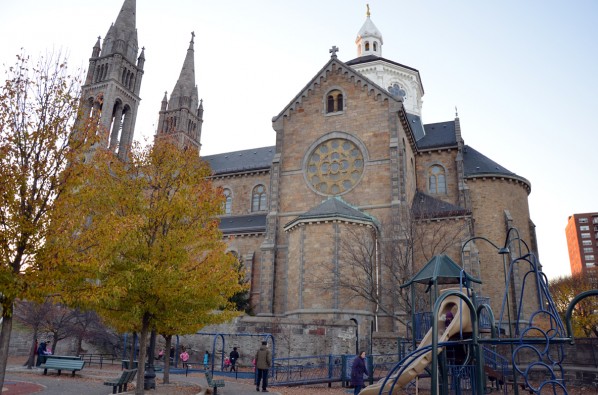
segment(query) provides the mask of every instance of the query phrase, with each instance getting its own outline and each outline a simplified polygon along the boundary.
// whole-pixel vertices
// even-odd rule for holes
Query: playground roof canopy
[[[434,256],[413,278],[400,287],[403,288],[413,284],[414,283],[419,283],[428,285],[449,284],[459,284],[462,277],[468,282],[482,283],[482,281],[470,275],[465,271],[447,255],[443,254]]]

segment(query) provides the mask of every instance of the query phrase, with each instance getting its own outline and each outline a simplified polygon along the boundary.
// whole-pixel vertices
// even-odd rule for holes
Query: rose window
[[[340,138],[335,138],[324,142],[318,145],[312,152],[308,158],[306,172],[306,178],[313,188],[318,192],[328,195],[338,195],[348,191],[355,186],[360,179],[363,172],[364,164],[363,152],[352,142],[348,140]]]

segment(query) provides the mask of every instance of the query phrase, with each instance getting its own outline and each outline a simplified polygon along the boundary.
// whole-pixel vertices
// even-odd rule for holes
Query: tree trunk
[[[137,337],[137,333],[133,331],[132,336],[131,349],[129,353],[129,369],[133,369],[134,367],[134,363],[136,356]]]
[[[141,332],[140,334],[139,345],[138,367],[137,376],[137,382],[135,391],[135,395],[143,395],[144,393],[145,366],[148,332],[149,334],[149,314],[144,314]]]
[[[170,351],[172,340],[172,335],[162,335],[165,339],[166,343],[165,345],[164,360],[163,382],[163,384],[170,384],[169,382],[170,360]]]
[[[31,349],[29,355],[29,357],[26,363],[26,365],[28,369],[32,369],[32,367],[35,363],[35,357],[37,350],[37,346],[36,348],[37,343],[38,329],[36,325],[33,329],[33,333]]]
[[[58,336],[56,332],[54,332],[53,335],[53,339],[51,351],[53,355],[56,354],[58,340]]]
[[[76,341],[77,347],[77,355],[81,354],[82,352],[82,346],[83,338],[80,334],[77,338],[77,343]]]
[[[10,338],[12,330],[13,318],[12,314],[13,310],[13,303],[10,303],[7,308],[4,309],[2,313],[2,323],[0,333],[0,390],[3,388],[9,350],[9,346]]]

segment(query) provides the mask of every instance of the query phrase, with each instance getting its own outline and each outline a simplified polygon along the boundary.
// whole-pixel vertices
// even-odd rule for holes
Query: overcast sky
[[[541,261],[549,277],[570,274],[564,227],[570,214],[598,211],[598,185],[594,171],[598,139],[597,123],[592,115],[598,112],[598,0],[463,1],[459,0],[370,0],[371,18],[384,37],[382,56],[420,70],[425,91],[422,120],[426,123],[452,120],[458,107],[464,142],[512,171],[531,181],[530,212],[537,229]],[[329,60],[329,47],[339,46],[338,58],[344,62],[356,57],[355,37],[365,19],[365,1],[343,0],[272,0],[164,1],[142,0],[137,2],[138,45],[146,47],[146,59],[135,138],[141,140],[153,136],[164,91],[171,92],[180,72],[192,30],[195,34],[195,63],[199,96],[204,99],[202,155],[273,145],[276,139],[270,122]],[[11,65],[22,48],[34,58],[48,51],[67,51],[71,66],[85,69],[98,35],[103,38],[122,6],[123,0],[96,2],[76,0],[0,0],[0,65]]]

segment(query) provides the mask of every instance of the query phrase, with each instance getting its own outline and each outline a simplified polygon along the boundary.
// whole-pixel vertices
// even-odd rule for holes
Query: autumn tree
[[[33,66],[26,55],[19,55],[15,64],[6,70],[6,78],[0,89],[0,302],[2,309],[2,326],[0,334],[0,388],[4,381],[9,345],[13,322],[13,307],[16,299],[33,299],[37,289],[37,269],[41,264],[38,254],[47,236],[50,215],[53,209],[55,200],[61,193],[72,174],[66,167],[73,155],[93,142],[90,137],[95,135],[93,124],[80,124],[77,131],[74,127],[79,99],[79,79],[70,75],[64,57],[48,55],[40,58]]]
[[[344,229],[339,248],[340,259],[343,268],[333,282],[324,285],[328,287],[335,286],[347,291],[352,295],[375,305],[382,314],[392,318],[405,326],[413,308],[421,308],[429,303],[429,298],[423,295],[423,290],[417,290],[415,304],[411,299],[410,290],[399,287],[407,281],[426,263],[435,255],[451,253],[455,254],[469,233],[467,221],[456,216],[455,207],[435,199],[429,199],[425,207],[414,203],[411,209],[401,210],[398,219],[366,226],[351,226]]]
[[[53,219],[53,238],[46,243],[48,260],[54,262],[55,280],[53,285],[71,306],[82,304],[92,307],[112,326],[121,332],[138,332],[140,340],[139,361],[145,361],[148,336],[152,330],[168,334],[194,333],[205,325],[228,321],[237,314],[228,298],[243,289],[238,282],[235,260],[228,254],[219,229],[218,215],[221,211],[223,194],[212,186],[208,178],[210,171],[193,150],[182,150],[165,140],[158,140],[152,147],[133,147],[127,162],[120,161],[113,152],[98,147],[90,159],[73,164],[81,178],[58,201],[59,209]],[[144,363],[139,363],[136,394],[143,394]]]
[[[579,274],[571,276],[563,276],[549,281],[549,289],[558,312],[563,320],[568,307],[573,298],[582,292],[594,289],[598,289],[598,270],[589,270],[587,274]],[[579,302],[575,307],[572,317],[574,336],[579,337],[598,337],[598,304],[595,297],[589,297]]]

